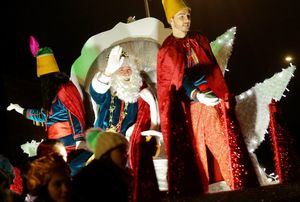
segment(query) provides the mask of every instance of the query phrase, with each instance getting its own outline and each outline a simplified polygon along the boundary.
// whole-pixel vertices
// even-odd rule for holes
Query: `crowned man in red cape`
[[[237,122],[235,118],[233,104],[225,80],[212,52],[208,40],[201,34],[189,32],[191,20],[190,14],[191,10],[182,0],[162,0],[167,19],[172,28],[172,34],[165,40],[158,53],[157,76],[158,100],[162,131],[168,158],[168,185],[170,194],[194,194],[207,191],[210,183],[225,180],[232,190],[240,189],[259,185]]]
[[[95,122],[95,126],[107,131],[118,133],[128,137],[130,143],[129,152],[129,166],[133,177],[131,182],[132,190],[129,194],[131,201],[159,201],[159,191],[153,163],[153,156],[155,148],[154,138],[149,141],[143,136],[152,135],[155,126],[153,118],[156,108],[154,97],[149,88],[145,87],[136,61],[136,57],[129,47],[134,46],[135,42],[126,42],[105,51],[110,51],[107,62],[100,62],[107,63],[105,69],[101,71],[103,67],[99,67],[100,71],[95,74],[90,85],[89,90],[92,99],[99,105],[99,109],[97,113],[97,118]],[[106,55],[104,51],[100,56]],[[147,40],[143,43],[147,44]]]

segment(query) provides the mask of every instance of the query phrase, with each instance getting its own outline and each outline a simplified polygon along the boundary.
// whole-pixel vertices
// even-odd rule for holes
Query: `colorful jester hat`
[[[177,13],[183,9],[185,8],[189,8],[184,1],[185,0],[162,0],[162,2],[164,9],[167,21],[170,23],[171,18]]]
[[[30,36],[30,47],[32,55],[37,58],[37,76],[39,77],[43,75],[60,71],[54,56],[53,53],[52,49],[48,47],[41,48],[40,49],[39,44],[36,39],[32,36]]]

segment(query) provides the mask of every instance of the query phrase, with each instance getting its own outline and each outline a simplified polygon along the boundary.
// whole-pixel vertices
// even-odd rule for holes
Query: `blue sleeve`
[[[26,118],[34,121],[43,123],[46,122],[47,118],[46,112],[42,109],[25,109],[24,114]]]
[[[183,86],[185,90],[186,94],[189,98],[191,98],[191,94],[194,90],[198,88],[198,86],[202,84],[207,83],[206,78],[205,80],[205,75],[201,75],[196,81],[193,81],[193,80],[189,78],[188,74],[184,74],[183,79]]]
[[[74,135],[74,139],[75,141],[84,140],[84,132],[82,127],[80,123],[76,117],[70,113],[70,119],[72,128]]]
[[[106,100],[107,99],[110,97],[110,92],[109,90],[103,94],[101,94],[95,91],[95,90],[92,86],[91,84],[89,87],[89,91],[92,98],[98,105],[102,105]]]

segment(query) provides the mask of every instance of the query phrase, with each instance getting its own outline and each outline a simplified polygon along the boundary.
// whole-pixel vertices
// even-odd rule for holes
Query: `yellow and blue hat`
[[[43,75],[56,72],[60,72],[60,71],[53,53],[52,49],[48,47],[44,47],[39,50],[36,57],[37,61],[37,76],[39,77]]]
[[[60,72],[59,68],[55,59],[52,49],[48,47],[40,48],[39,44],[35,38],[36,37],[30,36],[30,46],[31,52],[33,55],[37,60],[37,76],[39,77],[43,75],[56,72]]]

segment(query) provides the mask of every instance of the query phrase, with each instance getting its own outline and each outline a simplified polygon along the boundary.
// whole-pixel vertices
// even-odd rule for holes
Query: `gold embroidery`
[[[110,105],[109,112],[110,112],[109,117],[109,126],[106,130],[106,131],[113,132],[120,132],[122,123],[127,114],[127,111],[128,103],[125,103],[124,106],[123,111],[120,112],[120,116],[117,125],[114,125],[113,122],[113,114],[116,108],[114,104],[115,94],[112,94]],[[122,109],[122,105],[120,109],[121,111]],[[121,102],[123,102],[122,100]]]

